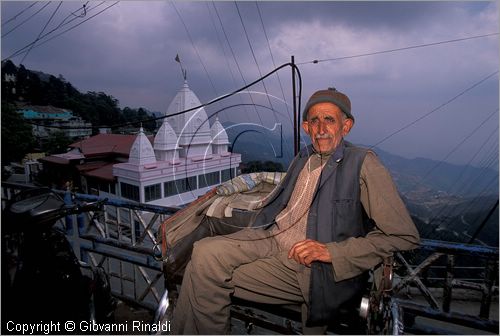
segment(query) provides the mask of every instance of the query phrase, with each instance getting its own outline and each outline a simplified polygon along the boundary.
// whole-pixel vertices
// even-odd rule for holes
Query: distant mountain
[[[460,196],[467,196],[480,194],[485,195],[498,193],[498,171],[488,168],[479,168],[468,165],[456,165],[445,162],[422,158],[407,159],[376,148],[375,151],[378,155],[383,163],[387,166],[401,191],[404,194],[427,189],[431,189],[438,193],[443,193]]]
[[[498,194],[498,171],[487,168],[479,168],[468,165],[459,165],[423,158],[408,159],[388,152],[378,148],[373,148],[378,156],[391,173],[401,193],[410,199],[416,200],[422,195],[431,195],[436,198],[450,197],[454,196],[459,198],[478,195],[485,195]],[[269,160],[282,163],[287,168],[293,157],[292,147],[293,139],[290,135],[284,135],[282,142],[277,134],[262,129],[254,126],[245,126],[246,134],[241,134],[242,128],[230,127],[236,125],[231,123],[224,123],[231,143],[236,139],[235,151],[241,153],[243,162],[260,160],[265,161]],[[283,157],[275,157],[273,147],[279,154],[281,145],[283,149]],[[365,147],[370,146],[359,145]]]
[[[492,169],[479,168],[466,165],[458,165],[422,158],[409,159],[375,148],[375,152],[390,172],[404,201],[416,224],[423,238],[436,239],[459,242],[467,242],[498,199],[498,172]],[[242,154],[242,162],[257,161],[272,161],[281,163],[286,168],[292,160],[292,136],[284,136],[282,142],[284,156],[275,158],[271,144],[277,149],[280,145],[280,138],[269,132],[267,133],[256,127],[245,126],[248,132],[241,134],[241,129],[227,127],[235,124],[225,124],[231,144],[235,138],[234,151]],[[487,245],[498,246],[498,208],[495,213],[488,221],[478,237],[479,241]]]

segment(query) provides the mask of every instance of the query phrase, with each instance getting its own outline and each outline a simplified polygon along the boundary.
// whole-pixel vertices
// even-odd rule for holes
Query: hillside
[[[103,92],[96,92],[90,91],[83,94],[61,75],[56,76],[38,71],[26,69],[23,65],[17,66],[9,60],[2,62],[2,104],[8,103],[14,105],[25,105],[46,106],[50,105],[55,107],[69,109],[84,120],[91,122],[95,128],[93,133],[97,133],[98,127],[117,125],[152,118],[151,112],[144,108],[120,108],[118,100]],[[156,128],[156,122],[143,122],[144,127],[151,132]],[[137,128],[140,123],[132,125]]]
[[[498,199],[498,172],[492,169],[479,168],[465,165],[458,165],[422,158],[409,159],[375,148],[374,150],[392,175],[399,191],[423,238],[436,239],[459,242],[467,242]],[[234,146],[234,151],[242,154],[243,163],[251,161],[272,161],[281,163],[286,170],[292,158],[291,137],[283,137],[283,157],[275,157],[273,150],[279,148],[280,140],[272,134],[264,134],[260,137],[245,135],[238,138],[237,142]],[[478,237],[479,242],[498,247],[498,225],[499,221],[498,208],[488,221]],[[231,142],[239,135],[230,127],[228,134]],[[268,135],[270,140],[262,141]]]

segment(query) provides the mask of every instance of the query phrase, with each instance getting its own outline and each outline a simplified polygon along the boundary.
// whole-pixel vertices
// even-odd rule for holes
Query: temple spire
[[[181,62],[180,59],[179,55],[177,54],[175,58],[175,61],[179,63],[181,70],[184,80],[185,81],[187,81],[187,72],[183,67]]]

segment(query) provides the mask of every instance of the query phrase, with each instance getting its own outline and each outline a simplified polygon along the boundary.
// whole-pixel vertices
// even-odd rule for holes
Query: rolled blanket
[[[273,185],[278,185],[284,177],[286,173],[282,172],[260,172],[258,173],[253,173],[241,175],[234,178],[218,186],[216,190],[217,195],[222,196],[228,196],[236,193],[248,191],[253,189],[260,184],[264,182]]]

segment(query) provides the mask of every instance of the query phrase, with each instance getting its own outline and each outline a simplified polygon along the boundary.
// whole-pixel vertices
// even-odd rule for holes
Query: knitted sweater
[[[300,173],[289,201],[287,205],[276,217],[276,226],[272,228],[272,233],[279,246],[281,251],[289,251],[294,244],[305,239],[306,239],[306,231],[308,214],[316,189],[322,169],[330,156],[311,155],[308,161]]]

